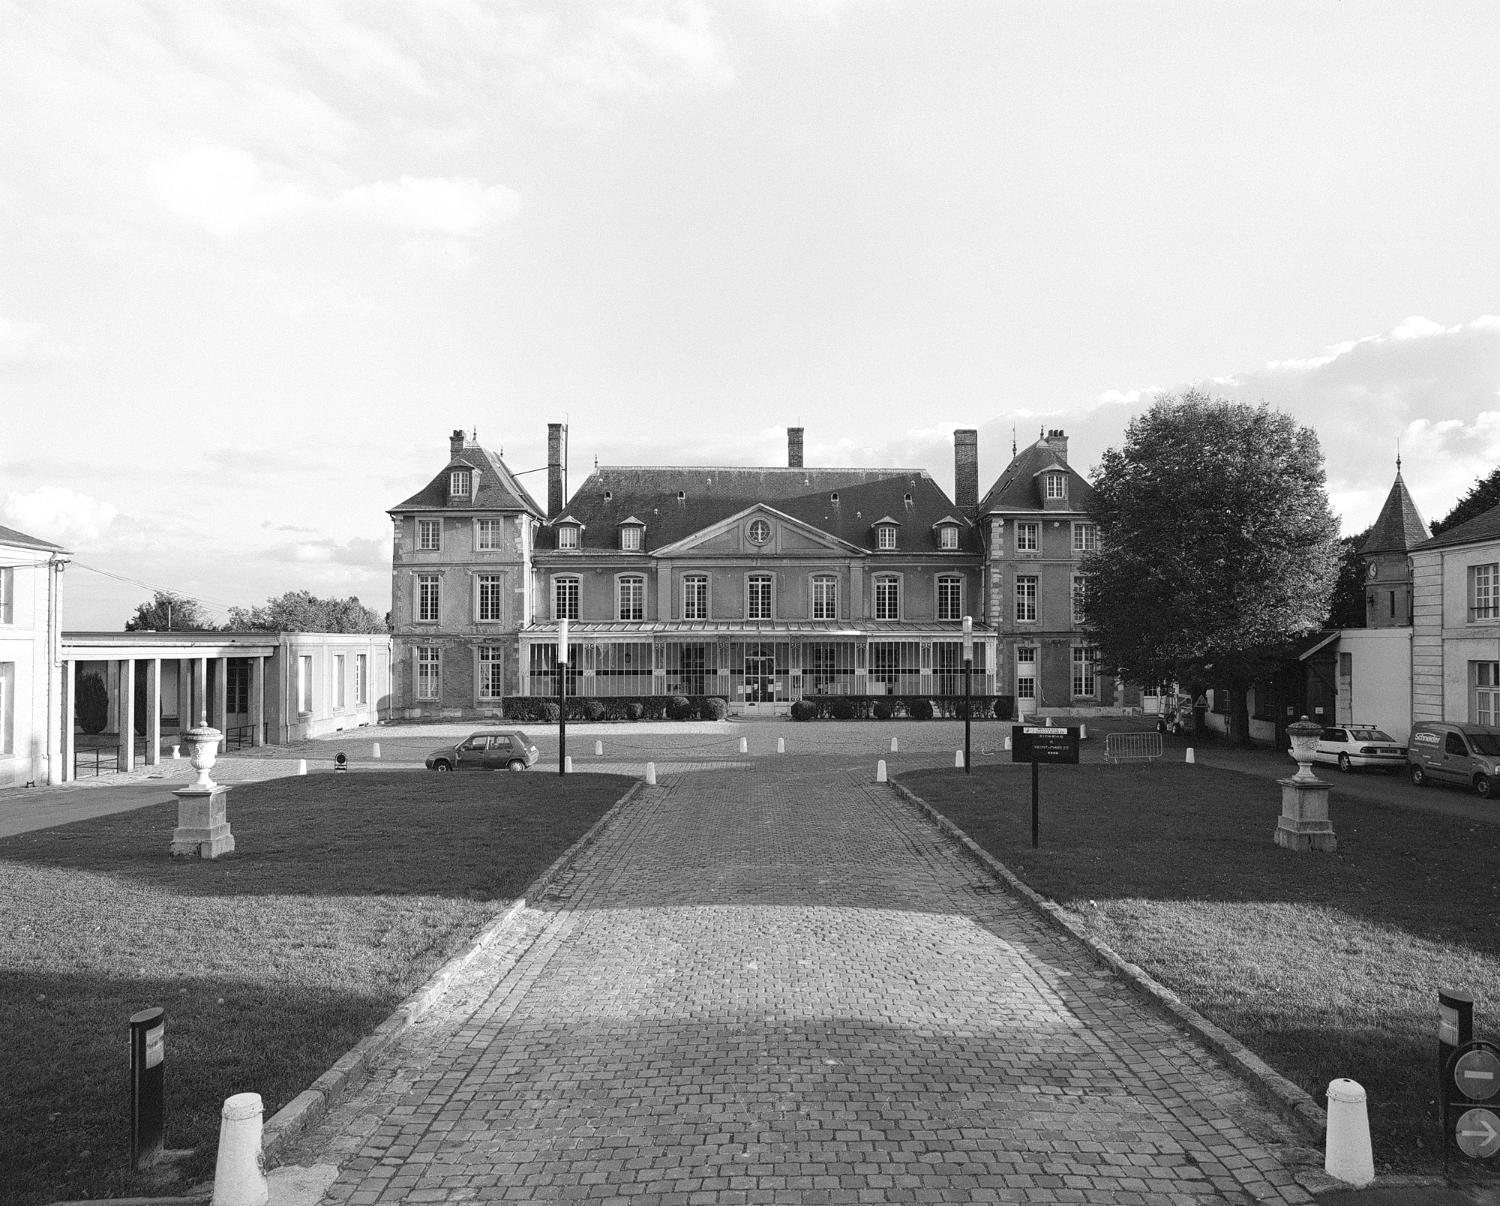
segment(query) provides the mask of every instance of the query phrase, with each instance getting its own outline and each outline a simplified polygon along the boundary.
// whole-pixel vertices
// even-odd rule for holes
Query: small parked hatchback
[[[1419,722],[1413,726],[1407,752],[1411,782],[1419,786],[1434,782],[1447,782],[1470,786],[1479,797],[1488,798],[1493,795],[1500,777],[1500,729],[1481,725],[1457,722]]]
[[[1360,768],[1374,767],[1398,774],[1407,764],[1405,748],[1385,732],[1372,724],[1352,724],[1324,727],[1315,746],[1314,762],[1336,765],[1341,772],[1348,773]]]
[[[428,769],[440,772],[449,772],[459,770],[490,770],[507,769],[515,771],[525,770],[537,761],[539,753],[525,733],[519,730],[486,730],[474,733],[457,744],[434,751],[426,757],[425,764]]]

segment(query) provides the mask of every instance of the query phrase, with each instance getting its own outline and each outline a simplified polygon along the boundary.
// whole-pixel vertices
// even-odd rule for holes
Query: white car
[[[1380,768],[1392,773],[1401,773],[1407,764],[1405,747],[1376,726],[1365,724],[1347,724],[1347,725],[1324,727],[1315,746],[1314,761],[1318,763],[1335,764],[1341,772],[1349,773],[1358,768]]]

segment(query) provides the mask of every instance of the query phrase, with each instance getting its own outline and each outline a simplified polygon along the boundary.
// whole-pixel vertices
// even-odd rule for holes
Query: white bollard
[[[782,754],[786,752],[785,737],[778,737],[777,742],[777,753]]]
[[[1195,753],[1192,747],[1186,748],[1185,763],[1190,764],[1195,764]]]
[[[898,737],[892,737],[890,743],[890,752],[895,753],[899,751]]]
[[[1004,740],[1004,744],[1003,746],[1004,750],[1009,751],[1012,749],[1012,739],[1008,735]]]
[[[372,758],[377,760],[381,758],[381,748],[379,743],[375,742],[372,746]]]
[[[646,776],[645,781],[647,785],[655,785],[657,781],[656,778],[656,768],[654,762],[648,762],[646,766]]]
[[[601,740],[596,740],[594,747],[594,754],[597,756],[602,756],[603,752],[603,744]]]
[[[885,760],[879,760],[877,764],[876,783],[883,783],[887,782],[887,768]]]
[[[300,759],[298,765],[297,774],[303,776],[307,775],[308,771],[308,765],[306,759]]]
[[[211,1206],[266,1206],[269,1200],[269,1185],[264,1171],[262,1148],[262,1126],[263,1104],[260,1094],[246,1092],[225,1099],[221,1113],[221,1126]]]
[[[180,745],[173,745],[171,756],[173,760],[179,760],[181,756],[180,753]]]
[[[964,766],[963,751],[955,749],[954,764],[955,768],[961,768]]]
[[[1045,718],[1045,727],[1053,727],[1053,718],[1049,716],[1050,717]]]
[[[1329,1175],[1358,1187],[1369,1184],[1374,1178],[1374,1171],[1365,1090],[1354,1080],[1340,1078],[1330,1082],[1327,1092],[1328,1103],[1325,1153],[1325,1170]]]
[[[744,754],[748,752],[748,747],[747,738],[741,737],[738,743],[738,752]]]
[[[1087,740],[1087,728],[1086,724],[1080,724],[1080,740]]]
[[[573,769],[573,760],[571,755],[566,755],[564,758],[564,774],[571,773]]]

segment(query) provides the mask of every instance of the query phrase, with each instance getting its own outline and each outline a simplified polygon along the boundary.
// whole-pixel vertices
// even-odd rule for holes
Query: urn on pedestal
[[[188,747],[190,764],[196,773],[196,778],[189,786],[173,791],[179,802],[178,825],[173,834],[170,852],[175,856],[213,858],[234,850],[235,842],[227,818],[227,787],[214,782],[210,776],[222,735],[218,729],[201,725],[182,733],[182,743]]]
[[[1330,784],[1316,778],[1311,769],[1317,740],[1323,728],[1304,716],[1286,727],[1292,754],[1298,765],[1296,775],[1278,781],[1282,788],[1282,811],[1273,837],[1277,845],[1297,852],[1318,851],[1331,852],[1336,849],[1336,839],[1329,816],[1328,801]]]

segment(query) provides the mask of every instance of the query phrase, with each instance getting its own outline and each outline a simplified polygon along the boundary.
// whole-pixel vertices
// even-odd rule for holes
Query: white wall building
[[[60,576],[70,554],[58,546],[0,526],[0,787],[62,781],[63,770],[59,754],[62,709],[59,645],[59,608]]]

